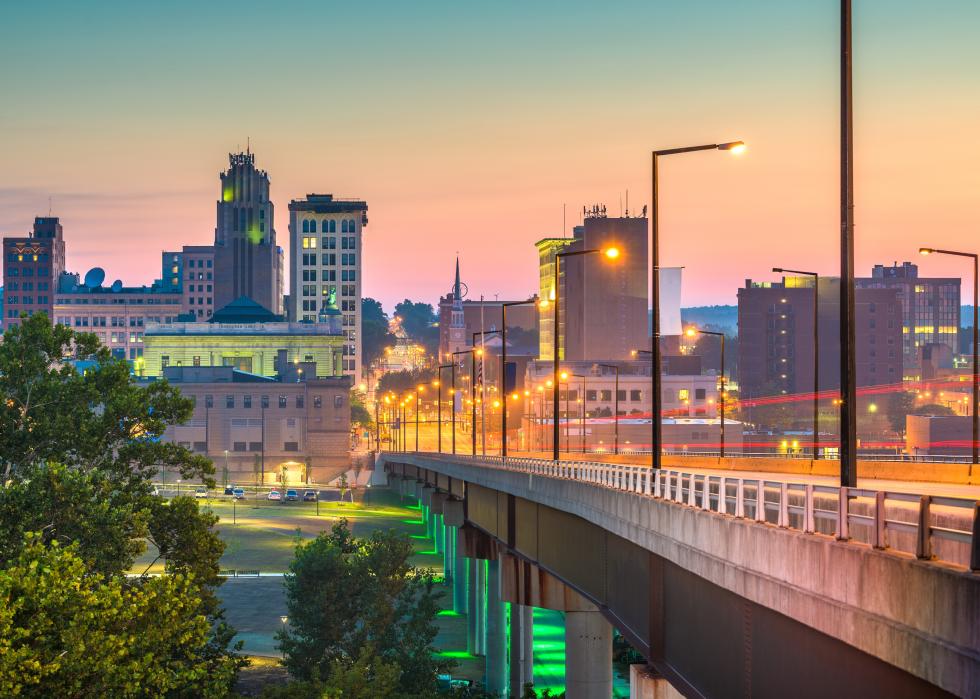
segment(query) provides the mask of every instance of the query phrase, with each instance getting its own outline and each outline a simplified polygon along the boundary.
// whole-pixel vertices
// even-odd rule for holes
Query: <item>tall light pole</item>
[[[840,156],[841,279],[840,291],[841,390],[840,427],[840,485],[844,487],[857,487],[856,375],[854,253],[854,237],[853,128],[852,71],[851,0],[841,0],[840,87],[841,91]]]
[[[662,434],[661,416],[662,404],[660,333],[659,282],[659,178],[658,167],[659,157],[708,150],[720,150],[741,153],[746,147],[743,141],[733,141],[725,143],[666,149],[652,151],[652,189],[650,223],[651,227],[651,303],[653,311],[652,346],[651,359],[652,367],[651,394],[652,404],[652,468],[659,468],[661,460]]]
[[[456,387],[455,380],[456,375],[455,368],[455,356],[468,354],[472,355],[472,359],[471,376],[475,376],[475,348],[452,352],[453,360],[453,367],[451,376],[452,380],[452,394],[453,398],[452,421],[452,453],[456,454],[456,417],[455,403]],[[473,454],[475,457],[475,432],[472,436],[473,448]],[[473,426],[475,430],[475,403],[474,403]]]
[[[686,333],[690,338],[698,334],[715,336],[720,338],[721,347],[720,358],[720,372],[719,397],[720,419],[720,449],[719,454],[721,458],[725,458],[725,334],[721,332],[710,331],[693,328],[689,328]]]
[[[471,333],[472,337],[471,344],[475,352],[471,374],[471,391],[473,392],[472,411],[472,429],[473,455],[476,456],[475,443],[476,415],[475,373],[476,357],[484,357],[485,336],[502,332],[498,330],[482,330]],[[484,433],[482,439],[485,453],[485,444],[486,440],[485,429],[486,426],[485,415],[484,391],[485,379],[481,374],[481,415],[483,419],[483,423]],[[476,349],[476,338],[481,337],[481,347]]]
[[[438,453],[442,453],[442,421],[441,414],[442,394],[441,390],[442,384],[441,379],[442,371],[447,368],[452,368],[453,364],[449,364],[445,365],[440,365],[437,370],[437,378],[436,382],[437,390],[437,411],[438,433],[437,441],[438,447]]]
[[[978,315],[980,315],[978,291],[978,254],[932,248],[920,248],[920,255],[941,254],[971,258],[973,262],[973,337],[972,360],[972,464],[978,464],[978,451],[980,451],[980,415],[977,410],[980,405],[980,374],[978,370],[978,342],[980,338],[980,329],[978,329]]]
[[[416,398],[415,411],[415,452],[418,453],[419,441],[419,420],[420,402],[421,394],[424,390],[424,386],[420,384],[417,387],[415,398]]]
[[[508,307],[527,305],[537,305],[537,299],[530,299],[526,301],[503,302],[501,305],[501,333],[502,345],[501,362],[500,393],[502,397],[502,429],[501,456],[507,458],[507,424],[508,420],[507,415],[508,411],[506,379],[507,355],[507,329],[506,312]]]
[[[819,422],[819,319],[818,315],[819,309],[819,273],[779,268],[775,267],[771,270],[775,273],[787,273],[813,277],[814,290],[813,305],[813,327],[814,349],[813,372],[813,449],[812,458],[816,460],[819,456],[818,448]]]
[[[620,370],[618,365],[610,364],[598,364],[599,367],[613,369],[615,373],[614,406],[614,455],[618,455],[619,437],[619,399],[618,395],[619,391],[619,378]]]
[[[560,341],[561,335],[559,327],[560,279],[560,264],[562,258],[594,254],[601,254],[610,260],[617,260],[621,254],[617,247],[609,247],[602,249],[590,249],[555,253],[555,283],[553,345],[553,443],[553,460],[558,461],[560,457],[560,431],[558,422],[559,406],[559,371]]]

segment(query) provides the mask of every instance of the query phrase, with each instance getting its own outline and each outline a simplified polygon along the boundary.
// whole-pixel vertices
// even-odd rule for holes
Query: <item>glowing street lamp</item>
[[[662,439],[662,427],[661,423],[662,403],[660,333],[659,274],[660,270],[659,249],[659,157],[708,150],[719,150],[737,154],[743,153],[746,149],[745,143],[740,140],[725,143],[666,149],[652,151],[652,190],[650,219],[651,231],[651,303],[653,310],[653,322],[651,362],[652,402],[652,445],[652,468],[659,468],[661,461]]]

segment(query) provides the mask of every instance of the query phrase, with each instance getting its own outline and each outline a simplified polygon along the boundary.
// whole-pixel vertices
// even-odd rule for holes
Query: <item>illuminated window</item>
[[[678,400],[682,401],[689,400],[689,389],[678,389]]]

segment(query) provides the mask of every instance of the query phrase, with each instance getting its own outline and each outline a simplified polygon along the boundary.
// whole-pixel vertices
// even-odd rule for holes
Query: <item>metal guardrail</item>
[[[624,465],[585,461],[557,461],[520,457],[446,455],[420,452],[422,456],[528,473],[553,478],[573,480],[662,500],[715,513],[799,531],[807,534],[832,536],[842,542],[868,545],[876,549],[956,566],[980,573],[980,501],[971,499],[820,485],[764,479],[701,474],[668,468],[654,470],[646,466]],[[408,454],[412,452],[390,452],[394,454]]]

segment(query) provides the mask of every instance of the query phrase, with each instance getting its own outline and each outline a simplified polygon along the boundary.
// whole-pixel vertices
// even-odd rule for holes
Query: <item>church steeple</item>
[[[454,303],[461,303],[461,287],[460,276],[459,259],[457,255],[455,270],[455,279],[453,289]]]

